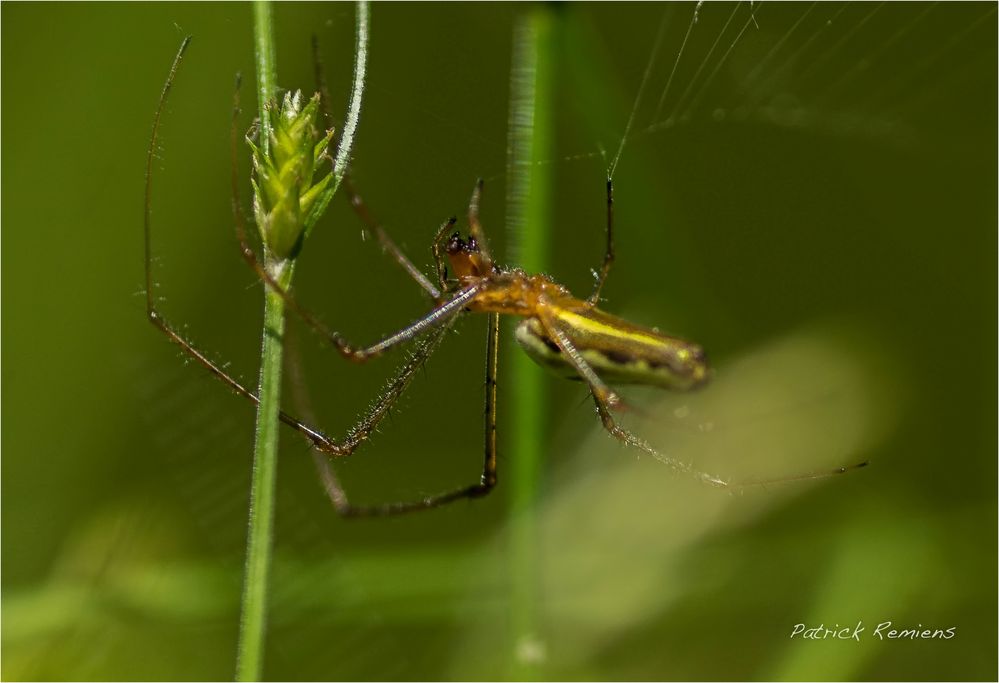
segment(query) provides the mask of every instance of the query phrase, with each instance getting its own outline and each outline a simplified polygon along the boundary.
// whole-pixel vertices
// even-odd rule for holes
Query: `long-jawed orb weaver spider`
[[[497,383],[499,315],[511,315],[523,318],[516,330],[516,339],[534,361],[587,385],[604,429],[619,441],[643,451],[676,470],[714,486],[733,490],[797,480],[814,479],[844,473],[867,463],[827,471],[733,484],[661,453],[617,423],[611,412],[622,403],[608,383],[646,384],[675,390],[691,390],[704,384],[711,375],[701,346],[627,321],[598,309],[599,296],[615,258],[613,235],[613,185],[609,176],[606,182],[606,248],[594,288],[587,300],[579,299],[549,277],[499,266],[493,259],[478,215],[483,183],[477,181],[467,209],[468,239],[455,230],[455,217],[442,223],[431,245],[437,283],[432,282],[403,253],[367,209],[348,175],[343,180],[352,208],[381,245],[434,301],[434,308],[424,317],[373,345],[364,348],[349,343],[340,333],[330,330],[275,281],[259,261],[248,237],[238,192],[237,147],[238,85],[231,127],[231,186],[235,227],[242,256],[268,288],[274,289],[307,325],[331,343],[345,358],[360,364],[415,339],[418,344],[364,417],[339,442],[282,410],[280,419],[305,437],[318,452],[334,458],[350,456],[371,434],[462,314],[480,312],[488,315],[485,387],[485,447],[482,473],[478,483],[413,501],[367,506],[352,505],[331,469],[323,472],[327,492],[337,512],[344,517],[383,516],[433,508],[464,498],[481,498],[497,485]],[[162,113],[189,39],[179,49],[158,102],[147,156],[144,215],[146,305],[150,322],[234,392],[256,403],[257,396],[199,350],[159,313],[153,295],[150,229],[152,164]]]

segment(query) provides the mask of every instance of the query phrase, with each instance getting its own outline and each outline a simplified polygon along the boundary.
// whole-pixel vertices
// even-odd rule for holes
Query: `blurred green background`
[[[660,108],[659,103],[694,7],[674,5],[617,173],[618,261],[604,292],[607,310],[700,341],[715,363],[716,382],[692,397],[625,388],[629,426],[669,454],[734,480],[787,475],[870,459],[871,467],[843,478],[754,489],[736,497],[710,489],[622,448],[602,433],[580,385],[548,381],[539,573],[525,576],[511,561],[505,467],[518,453],[501,450],[499,490],[487,499],[400,519],[344,522],[324,499],[305,444],[283,432],[266,676],[277,679],[490,679],[516,677],[599,679],[995,679],[996,673],[996,45],[994,4],[756,4],[756,20],[728,52],[750,9],[723,4],[704,5]],[[195,35],[165,116],[153,190],[155,277],[165,312],[212,356],[254,383],[262,290],[236,252],[229,210],[228,121],[234,73],[253,74],[250,10],[243,4],[3,4],[2,9],[3,260],[2,675],[4,679],[226,679],[233,675],[254,413],[170,345],[145,321],[141,230],[144,156],[158,92],[182,36]],[[429,263],[429,240],[442,218],[463,213],[475,177],[487,178],[483,217],[497,253],[505,254],[506,129],[513,25],[530,4],[375,4],[372,10],[371,62],[353,167],[368,205],[420,266]],[[585,294],[602,253],[604,149],[616,150],[651,53],[663,5],[552,6],[557,145],[546,165],[554,182],[551,274]],[[340,470],[355,501],[401,500],[476,480],[479,472],[484,321],[472,316],[435,356],[382,433]],[[303,251],[297,277],[298,297],[355,340],[374,340],[427,310],[419,291],[362,236],[357,220],[339,196]],[[280,86],[312,89],[310,34],[318,34],[338,113],[345,108],[353,56],[353,5],[281,4],[276,9]],[[325,429],[340,435],[381,386],[398,355],[360,368],[345,363],[296,325],[308,390]],[[518,643],[510,595],[532,584],[538,592],[538,638]],[[856,626],[867,628],[858,641],[790,639],[794,624]],[[896,628],[956,628],[950,640],[879,640],[872,631],[887,620]],[[501,444],[504,414],[518,401],[517,387],[500,383]],[[245,87],[244,127],[252,120],[252,88]],[[507,326],[504,353],[518,353]]]

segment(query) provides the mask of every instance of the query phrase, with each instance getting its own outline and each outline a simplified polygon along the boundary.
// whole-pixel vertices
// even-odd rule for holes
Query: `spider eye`
[[[463,252],[465,249],[465,242],[462,240],[460,232],[456,231],[450,236],[446,248],[446,250],[449,255],[454,255]]]

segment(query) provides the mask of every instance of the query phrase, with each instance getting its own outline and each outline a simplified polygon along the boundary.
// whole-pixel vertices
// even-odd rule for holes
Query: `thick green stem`
[[[282,367],[283,361],[284,299],[266,287],[261,365],[258,388],[258,403],[249,514],[247,549],[236,672],[237,681],[261,680],[265,636],[269,570],[272,549]],[[271,5],[265,0],[257,0],[253,7],[260,126],[260,142],[264,154],[268,153],[271,133],[270,106],[276,95],[276,68]],[[292,268],[289,263],[278,280],[285,288],[290,283]],[[265,266],[275,275],[271,261],[265,254]]]
[[[511,103],[508,146],[510,150],[507,212],[512,258],[529,272],[541,272],[547,269],[551,224],[550,207],[551,184],[547,166],[538,163],[551,157],[552,143],[553,73],[553,18],[549,9],[539,4],[518,19],[515,29],[513,62],[511,72]],[[516,394],[510,419],[513,439],[509,446],[511,505],[511,621],[514,652],[512,677],[521,680],[540,678],[545,646],[540,620],[541,586],[542,578],[539,537],[538,501],[543,475],[546,437],[547,405],[544,378],[526,355],[515,349],[508,359],[512,368],[512,385]]]

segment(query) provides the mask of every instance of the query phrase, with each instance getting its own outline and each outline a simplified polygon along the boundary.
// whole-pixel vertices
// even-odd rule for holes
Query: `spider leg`
[[[587,300],[589,304],[594,305],[599,303],[601,291],[615,259],[615,253],[613,239],[613,181],[609,176],[606,181],[606,247],[603,262],[593,291]]]
[[[378,356],[393,347],[406,342],[433,328],[444,324],[461,314],[479,292],[478,286],[471,286],[466,288],[442,305],[438,307],[422,318],[400,331],[371,346],[364,348],[357,348],[351,347],[338,336],[332,337],[343,355],[357,362],[363,362],[370,358]]]
[[[731,482],[709,473],[696,469],[688,463],[659,452],[644,440],[618,425],[611,410],[619,405],[619,399],[597,375],[575,347],[554,316],[542,314],[539,318],[548,334],[580,377],[590,388],[598,414],[605,430],[622,443],[640,449],[677,472],[690,476],[706,484],[736,492],[791,482],[821,479],[846,473],[868,465],[866,461],[843,467],[772,478]]]
[[[335,457],[348,457],[364,442],[369,439],[380,423],[388,414],[391,408],[407,387],[416,373],[443,341],[447,331],[453,327],[455,319],[451,320],[434,330],[420,342],[407,360],[397,371],[375,402],[357,424],[350,428],[342,441],[333,442],[327,447],[316,445],[318,450]]]
[[[357,190],[349,171],[344,175],[343,183],[350,203],[355,212],[364,224],[376,237],[384,250],[436,301],[440,302],[443,285],[439,291],[430,281],[412,262],[401,250],[371,214]],[[440,265],[438,261],[438,274],[440,271]]]
[[[539,304],[540,312],[539,319],[548,334],[556,344],[563,355],[580,377],[588,386],[596,399],[611,407],[617,407],[621,402],[619,397],[598,375],[574,345],[555,316],[543,313],[544,303]]]
[[[720,487],[727,487],[728,483],[713,475],[696,470],[689,464],[661,453],[645,441],[618,425],[611,412],[613,408],[620,404],[620,399],[603,381],[576,348],[556,318],[542,313],[539,318],[547,333],[559,348],[567,362],[574,368],[579,376],[589,387],[596,406],[597,412],[606,431],[619,441],[643,451],[678,472],[690,475],[706,483]]]
[[[441,247],[444,240],[457,221],[456,217],[451,217],[440,226],[432,244],[432,255],[434,260],[436,272],[441,291],[446,291],[448,287],[445,262]]]
[[[311,45],[313,62],[314,76],[316,82],[316,86],[320,94],[320,107],[322,115],[328,126],[333,126],[333,120],[330,111],[330,96],[324,68],[320,53],[318,37],[314,32],[311,37]]]
[[[468,211],[468,221],[470,234],[476,241],[478,245],[479,251],[485,263],[487,270],[491,268],[493,263],[489,249],[486,236],[479,219],[479,209],[484,181],[480,177],[476,182],[469,204]]]
[[[805,481],[823,479],[840,475],[868,466],[869,462],[867,460],[830,469],[801,473],[793,475],[762,479],[753,479],[736,482],[727,482],[725,487],[734,492],[741,492],[747,489],[760,488],[765,488],[770,486]]]
[[[821,470],[787,476],[739,481],[729,481],[693,468],[690,464],[659,452],[653,448],[646,442],[618,425],[611,413],[609,405],[594,393],[594,400],[598,414],[604,427],[612,436],[628,445],[638,448],[680,473],[692,476],[702,482],[718,488],[740,493],[748,489],[763,488],[774,485],[803,481],[822,479],[843,474],[867,466],[867,461],[857,463],[828,470]]]
[[[318,320],[314,314],[304,307],[284,288],[274,278],[261,263],[248,239],[245,217],[239,197],[239,179],[236,161],[238,145],[237,122],[239,107],[238,81],[234,99],[232,123],[230,132],[231,180],[232,205],[236,235],[243,258],[263,282],[283,299],[291,311],[297,315],[310,327],[334,345],[343,356],[355,362],[362,362],[379,355],[396,345],[409,341],[428,329],[444,322],[461,312],[465,304],[475,296],[478,290],[470,286],[440,305],[424,317],[403,330],[369,347],[357,347],[346,340],[339,333],[331,330]],[[399,251],[398,256],[407,262],[414,272],[420,273]],[[421,277],[432,290],[437,291],[420,272]]]
[[[499,320],[498,313],[489,313],[485,387],[485,443],[483,469],[479,482],[443,493],[411,501],[359,506],[351,504],[330,463],[319,455],[316,461],[326,492],[338,515],[349,518],[390,516],[434,508],[465,498],[472,499],[486,496],[497,484],[496,411]],[[386,401],[390,404],[395,398],[387,398],[392,389],[392,384],[372,411],[351,433],[369,433],[368,421],[377,414],[379,419],[384,413],[379,413],[382,404]],[[411,375],[416,366],[404,368],[394,382]]]
[[[370,232],[374,234],[385,252],[389,253],[398,264],[438,303],[445,288],[443,284],[438,290],[401,250],[371,214],[357,190],[348,167],[343,179],[345,189],[352,208]],[[332,125],[332,119],[329,108],[330,97],[324,69],[320,54],[318,37],[313,33],[311,40],[315,82],[320,94],[320,108],[327,125]],[[440,272],[440,264],[438,260],[438,272]]]

